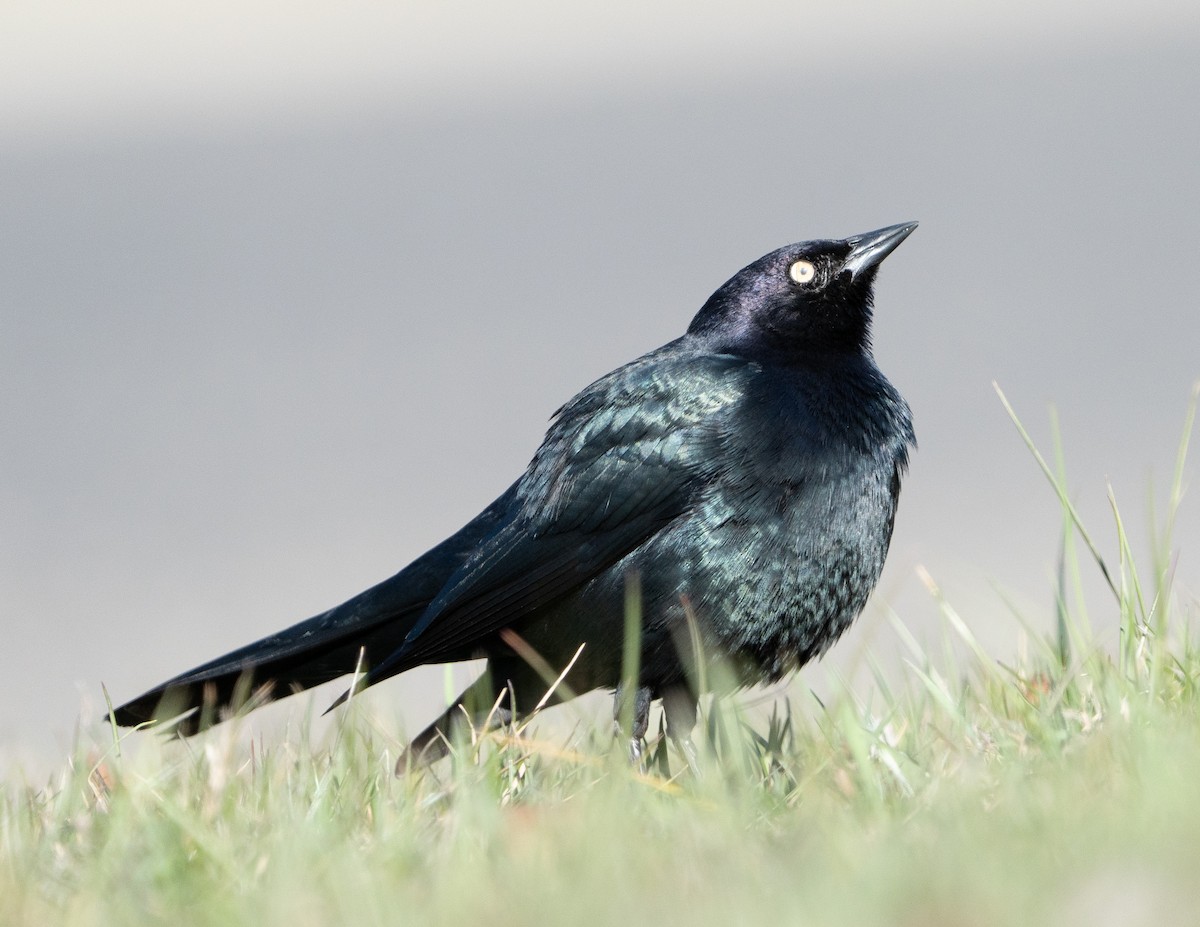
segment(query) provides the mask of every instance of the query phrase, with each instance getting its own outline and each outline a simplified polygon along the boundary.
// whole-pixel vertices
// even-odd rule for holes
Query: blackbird
[[[630,697],[630,751],[639,755],[652,700],[662,697],[668,734],[692,757],[700,660],[722,659],[738,685],[776,680],[825,651],[859,614],[878,579],[889,547],[902,476],[915,441],[908,404],[875,365],[869,343],[877,266],[917,227],[910,222],[843,239],[805,241],[775,250],[739,271],[707,300],[682,336],[596,380],[559,408],[525,472],[474,520],[392,577],[321,614],[176,676],[113,710],[121,726],[172,721],[185,736],[220,719],[249,694],[256,705],[359,670],[357,685],[370,685],[419,665],[487,657],[487,671],[413,741],[401,763],[442,755],[458,719],[509,721],[539,703],[550,689],[547,668],[569,669],[549,700],[602,687]],[[641,605],[636,686],[622,686],[630,590]]]

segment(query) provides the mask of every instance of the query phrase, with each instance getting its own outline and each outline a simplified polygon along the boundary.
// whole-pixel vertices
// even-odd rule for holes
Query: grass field
[[[558,737],[537,736],[533,725],[480,736],[430,772],[393,777],[397,740],[354,703],[327,742],[313,743],[302,727],[270,745],[244,742],[234,721],[188,744],[135,735],[100,751],[84,749],[48,788],[6,781],[0,794],[0,925],[216,925],[575,924],[1134,925],[1200,922],[1200,655],[1188,640],[1184,620],[1195,604],[1173,597],[1169,538],[1179,502],[1189,416],[1170,501],[1151,560],[1139,570],[1114,504],[1118,560],[1107,564],[1074,514],[1055,467],[1045,465],[1064,510],[1065,538],[1057,632],[1033,641],[1019,665],[1002,665],[984,652],[949,603],[941,602],[950,648],[934,657],[896,625],[909,650],[909,670],[899,685],[880,677],[864,699],[847,692],[822,704],[809,695],[778,703],[770,715],[743,716],[734,697],[706,706],[700,776],[684,771],[678,755],[661,740],[652,742],[647,771],[632,770],[610,732],[586,725]],[[1109,597],[1086,612],[1078,592],[1081,574],[1094,569],[1107,578]],[[1091,622],[1120,626],[1101,642]]]

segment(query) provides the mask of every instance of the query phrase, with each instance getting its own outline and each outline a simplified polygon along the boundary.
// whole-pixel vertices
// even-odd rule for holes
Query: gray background
[[[1060,519],[1054,499],[992,393],[997,379],[1048,451],[1048,403],[1060,410],[1073,495],[1111,559],[1116,550],[1104,493],[1110,479],[1142,551],[1149,492],[1166,490],[1190,386],[1200,375],[1200,11],[1196,3],[918,3],[747,3],[707,12],[694,4],[617,2],[583,12],[555,4],[343,4],[324,12],[281,4],[210,3],[195,11],[127,1],[96,10],[6,5],[0,39],[0,618],[3,622],[0,758],[34,770],[69,747],[77,718],[99,740],[100,682],[121,700],[181,669],[330,606],[393,572],[476,513],[525,466],[554,408],[597,375],[679,334],[709,293],[743,264],[790,240],[843,236],[914,218],[922,227],[885,265],[877,289],[876,357],[915,408],[919,443],[881,590],[833,660],[869,650],[887,664],[900,652],[886,610],[937,640],[936,610],[914,572],[923,564],[997,656],[1020,646],[1009,601],[1036,627],[1049,626]],[[415,726],[436,711],[444,683],[435,669],[388,683],[374,699]],[[1200,533],[1194,496],[1186,500],[1177,535],[1180,599],[1195,611]],[[1111,628],[1112,607],[1096,594],[1093,618]],[[304,709],[286,702],[268,725]]]

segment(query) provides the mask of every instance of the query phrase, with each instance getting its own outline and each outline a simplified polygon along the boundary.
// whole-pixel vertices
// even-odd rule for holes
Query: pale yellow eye
[[[789,271],[789,275],[793,281],[799,284],[805,284],[811,282],[815,277],[815,266],[810,262],[803,260],[798,260],[791,264]]]

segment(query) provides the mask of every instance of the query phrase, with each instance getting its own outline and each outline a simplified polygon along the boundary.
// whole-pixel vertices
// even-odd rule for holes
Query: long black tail
[[[398,587],[403,573],[326,612],[176,676],[113,710],[113,719],[121,726],[177,721],[173,728],[186,737],[222,719],[224,709],[246,702],[256,705],[284,697],[353,672],[359,663],[381,662],[400,645],[428,603],[423,597],[413,602],[411,592]]]
[[[194,734],[209,724],[222,720],[222,710],[250,698],[252,705],[280,698],[353,672],[362,660],[366,665],[379,664],[399,648],[432,599],[480,541],[504,517],[515,494],[515,484],[471,522],[392,577],[328,611],[181,674],[114,709],[112,718],[122,726],[175,721],[175,730],[184,735]]]

